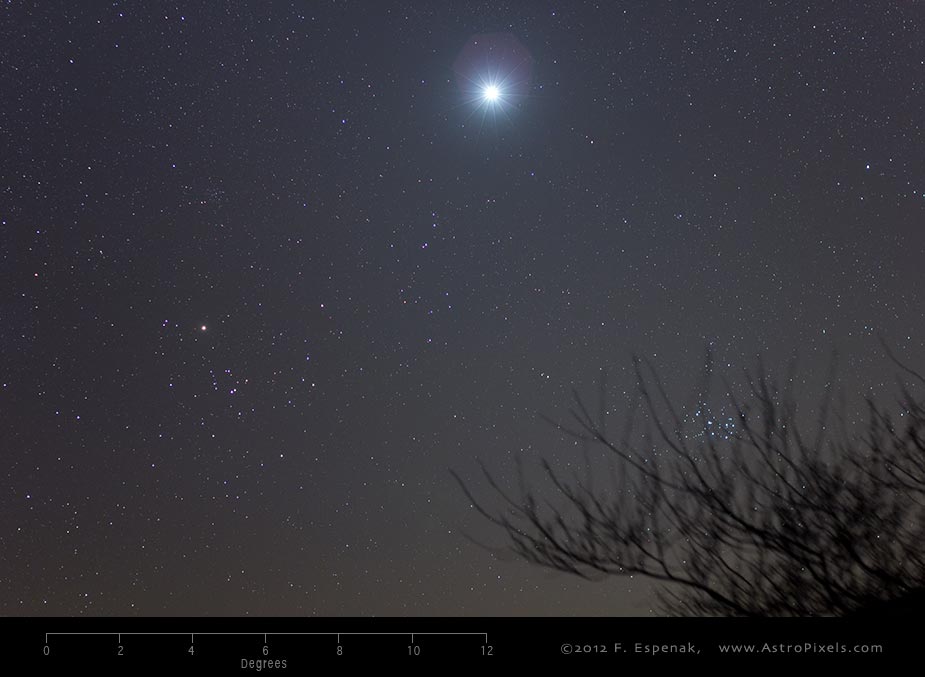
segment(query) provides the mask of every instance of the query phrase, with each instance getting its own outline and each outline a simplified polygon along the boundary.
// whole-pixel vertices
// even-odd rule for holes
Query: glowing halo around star
[[[476,127],[479,131],[488,123],[512,122],[531,93],[531,74],[533,60],[528,50],[511,33],[485,33],[471,36],[454,61],[453,67],[461,97],[458,105],[463,111],[462,127]]]
[[[466,82],[464,104],[470,107],[471,114],[481,118],[483,124],[487,118],[496,121],[500,118],[509,119],[512,113],[525,96],[527,83],[516,81],[496,67],[492,68],[487,67],[484,73],[475,75]]]

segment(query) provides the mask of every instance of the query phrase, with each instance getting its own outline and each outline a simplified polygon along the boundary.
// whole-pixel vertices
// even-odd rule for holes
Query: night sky
[[[593,397],[600,369],[608,368],[617,403],[632,385],[631,355],[645,355],[665,376],[670,392],[688,392],[709,346],[721,367],[736,372],[762,356],[772,370],[797,351],[806,385],[816,383],[838,349],[841,385],[851,394],[892,391],[893,369],[880,350],[880,335],[911,365],[925,365],[925,24],[921,2],[517,2],[29,3],[12,0],[0,7],[0,614],[105,615],[581,615],[654,613],[649,585],[638,579],[591,583],[536,569],[469,541],[502,542],[470,508],[449,471],[478,482],[478,460],[508,478],[516,455],[545,455],[567,468],[581,457],[536,417],[564,411],[572,388]]]

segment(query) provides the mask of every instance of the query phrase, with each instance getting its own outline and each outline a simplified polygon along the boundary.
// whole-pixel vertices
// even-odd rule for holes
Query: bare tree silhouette
[[[637,398],[620,437],[607,433],[605,385],[602,377],[599,415],[593,415],[576,391],[567,421],[545,421],[586,447],[586,473],[558,471],[547,457],[540,461],[541,476],[531,478],[519,462],[519,491],[510,491],[482,464],[482,470],[493,500],[477,500],[472,484],[452,473],[475,509],[505,535],[506,547],[528,562],[585,578],[638,575],[660,582],[658,596],[664,611],[681,615],[761,616],[846,615],[888,610],[912,598],[921,604],[925,578],[925,409],[901,383],[898,418],[868,397],[866,418],[861,434],[833,422],[833,389],[829,384],[818,412],[818,423],[805,433],[790,386],[784,389],[761,367],[746,373],[743,397],[737,397],[728,381],[722,381],[732,415],[721,418],[706,403],[713,379],[709,355],[695,411],[695,430],[671,401],[652,364],[634,358]],[[921,376],[896,362],[907,374],[925,384]],[[795,362],[785,382],[795,382]]]

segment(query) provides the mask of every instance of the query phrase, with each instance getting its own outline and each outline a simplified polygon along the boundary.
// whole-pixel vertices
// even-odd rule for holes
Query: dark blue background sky
[[[650,357],[674,393],[687,392],[708,345],[732,373],[763,357],[773,369],[798,350],[807,387],[819,380],[834,349],[841,351],[841,383],[850,394],[892,391],[892,368],[878,348],[878,332],[912,365],[925,359],[925,218],[923,4],[914,2],[568,2],[5,3],[0,10],[0,282],[0,612],[7,614],[643,614],[651,603],[639,580],[586,585],[494,556],[459,533],[493,539],[449,478],[450,467],[474,479],[478,457],[505,477],[516,453],[548,455],[564,467],[577,461],[574,448],[537,423],[536,412],[559,412],[573,387],[593,395],[598,371],[608,367],[617,403],[630,385],[630,354]],[[532,58],[531,81],[490,111],[462,88],[453,64],[473,40],[508,45],[512,39]]]

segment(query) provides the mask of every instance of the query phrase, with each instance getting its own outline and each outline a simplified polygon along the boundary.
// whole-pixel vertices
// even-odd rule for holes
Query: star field
[[[877,342],[880,334],[912,365],[925,359],[925,159],[922,121],[925,75],[922,5],[896,2],[761,3],[282,2],[263,5],[7,2],[0,9],[0,219],[3,302],[0,326],[0,614],[545,615],[649,614],[648,587],[636,580],[592,584],[537,570],[470,542],[494,539],[452,482],[449,468],[474,478],[479,458],[504,476],[517,453],[551,453],[566,468],[583,463],[573,444],[556,439],[535,416],[567,407],[572,388],[593,396],[600,368],[607,368],[619,402],[632,383],[631,353],[641,353],[665,372],[671,392],[689,393],[707,346],[732,373],[762,358],[772,366],[798,351],[808,388],[824,379],[833,349],[840,351],[840,384],[852,392],[890,391],[893,376]],[[503,68],[514,75],[491,94],[478,83]],[[730,413],[719,411],[716,434],[728,432]]]

